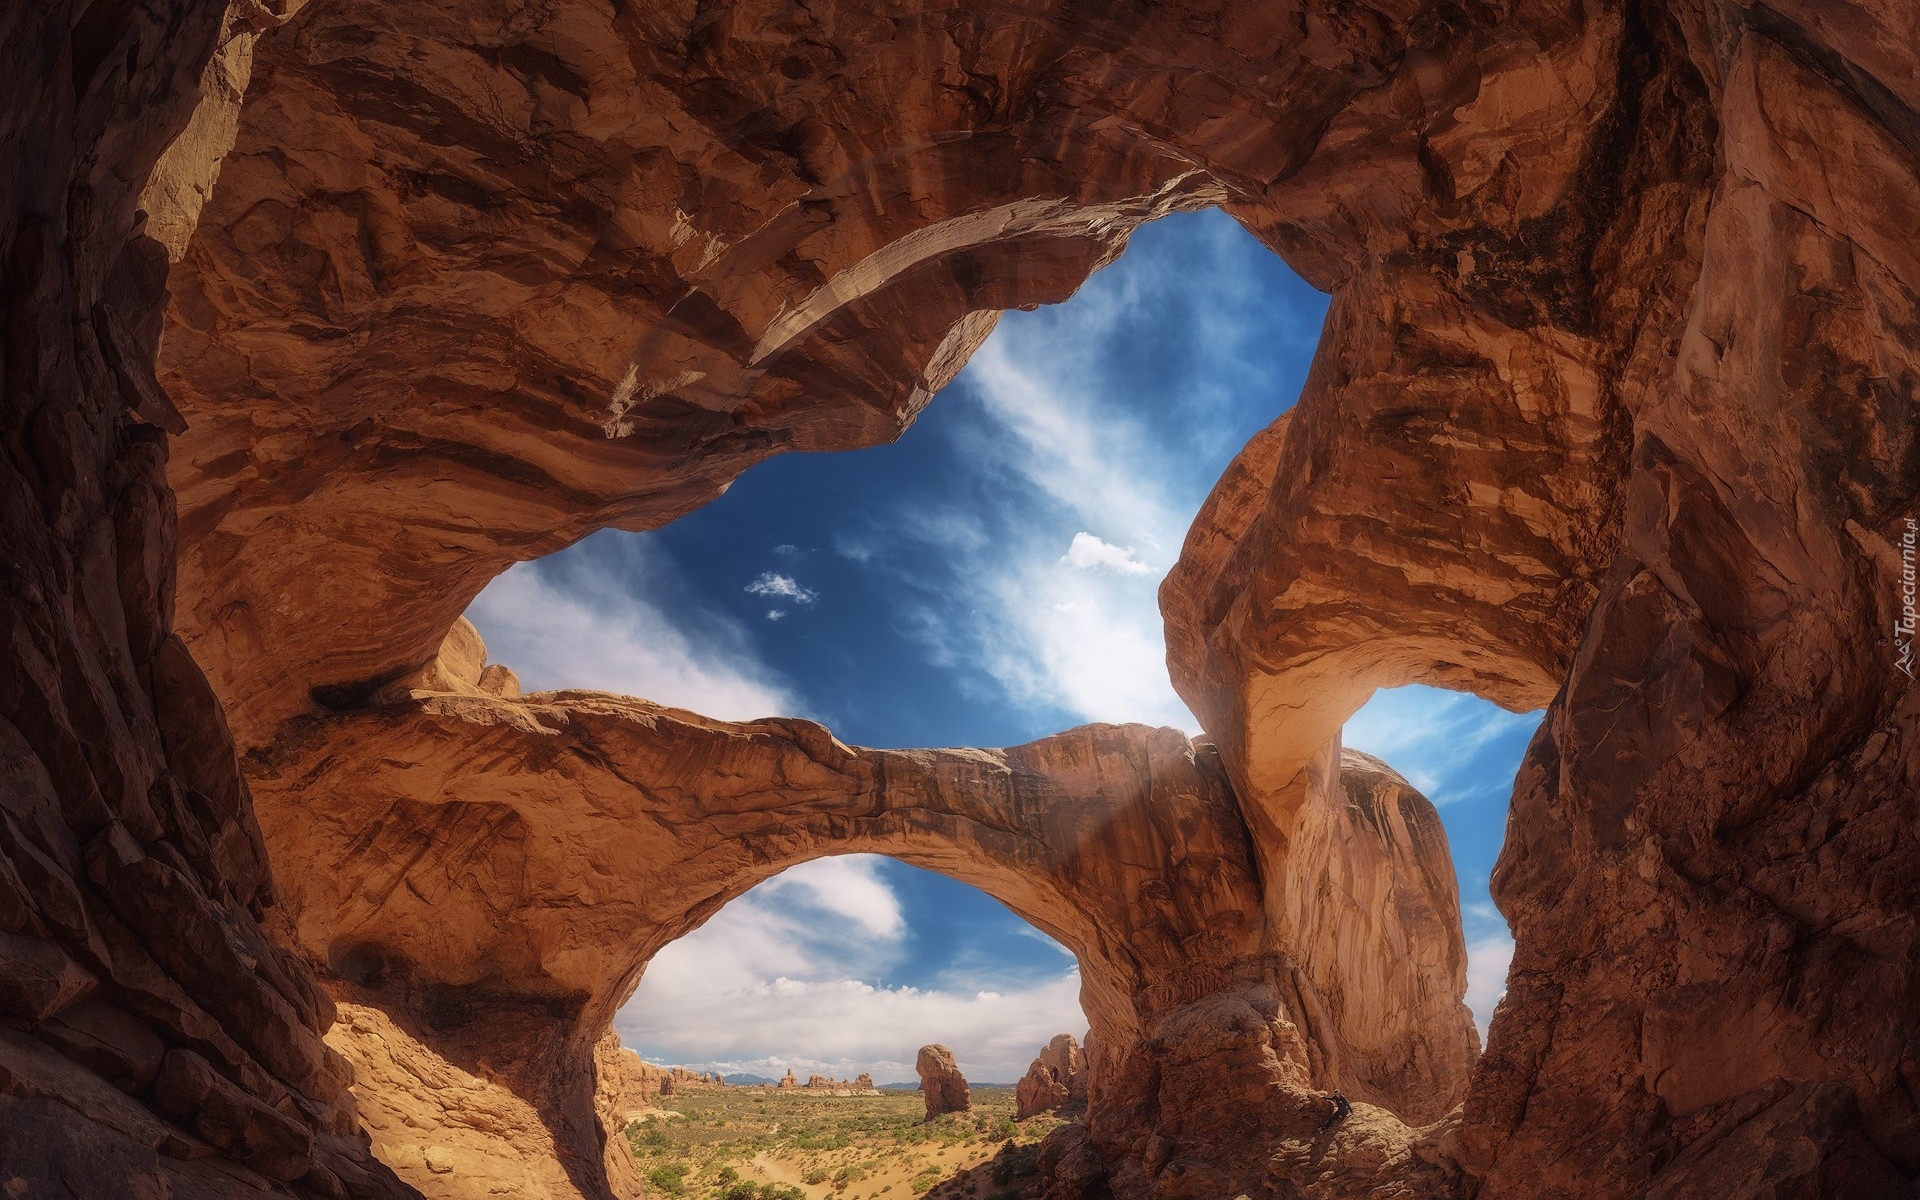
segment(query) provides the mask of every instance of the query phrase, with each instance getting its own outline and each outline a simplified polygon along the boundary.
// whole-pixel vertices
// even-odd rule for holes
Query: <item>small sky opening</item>
[[[1071,953],[977,888],[879,855],[858,854],[816,860],[787,870],[726,905],[712,919],[656,956],[635,995],[615,1019],[624,1043],[651,1061],[722,1073],[738,1082],[779,1078],[790,1068],[803,1083],[812,1072],[844,1080],[868,1072],[878,1084],[914,1082],[917,1048],[937,1041],[953,1048],[963,1074],[974,1083],[1015,1083],[1047,1040],[1063,1031],[1083,1039],[1087,1026],[1079,1001],[1079,974]]]

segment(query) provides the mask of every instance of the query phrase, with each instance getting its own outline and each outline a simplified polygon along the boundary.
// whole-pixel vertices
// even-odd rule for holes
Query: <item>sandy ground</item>
[[[870,1200],[912,1200],[912,1181],[928,1166],[939,1166],[942,1180],[951,1179],[959,1170],[976,1168],[992,1160],[1000,1146],[992,1144],[965,1144],[951,1147],[918,1147],[848,1187],[844,1193],[836,1193],[830,1182],[811,1186],[803,1181],[808,1170],[823,1168],[830,1172],[868,1157],[859,1149],[803,1154],[792,1159],[763,1152],[755,1156],[750,1165],[751,1177],[761,1182],[775,1182],[799,1187],[810,1200]]]

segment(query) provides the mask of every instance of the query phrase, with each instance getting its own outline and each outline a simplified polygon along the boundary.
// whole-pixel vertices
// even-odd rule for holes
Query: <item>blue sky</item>
[[[1155,593],[1206,493],[1243,443],[1295,402],[1323,322],[1327,301],[1220,212],[1169,217],[1137,232],[1126,254],[1062,305],[1007,314],[991,339],[897,444],[852,453],[781,456],[749,471],[715,502],[652,534],[604,531],[549,559],[516,567],[490,586],[469,611],[497,660],[515,667],[529,688],[597,686],[733,719],[796,714],[824,721],[845,741],[874,746],[1013,745],[1095,719],[1198,727],[1168,683]],[[1012,1079],[1053,1032],[1084,1032],[1071,956],[976,890],[881,857],[850,856],[797,867],[743,897],[658,957],[617,1024],[627,1043],[653,1060],[758,1073],[871,1070],[882,1081],[910,1078],[918,1045],[945,1041],[973,1079]],[[1462,884],[1477,1006],[1483,1021],[1505,975],[1506,927],[1485,896],[1514,771],[1538,717],[1511,715],[1472,697],[1412,687],[1380,695],[1349,725],[1348,742],[1390,761],[1442,806]]]

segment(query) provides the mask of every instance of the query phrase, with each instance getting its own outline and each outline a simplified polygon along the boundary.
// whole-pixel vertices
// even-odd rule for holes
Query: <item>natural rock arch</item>
[[[1901,1195],[1920,1171],[1913,1061],[1920,996],[1913,796],[1915,701],[1899,636],[1904,534],[1914,509],[1920,126],[1911,7],[1887,3],[1149,6],[1016,5],[988,12],[701,6],[412,9],[340,0],[272,30],[286,10],[32,4],[9,9],[4,152],[6,622],[7,1006],[0,1156],[28,1176],[194,1193],[390,1191],[364,1147],[337,1062],[316,1046],[331,1009],[307,970],[261,934],[275,892],[220,707],[248,750],[288,754],[310,722],[428,664],[463,604],[492,572],[610,522],[651,525],[710,495],[757,454],[886,437],[956,368],[998,307],[1059,296],[1152,212],[1218,200],[1337,298],[1312,383],[1263,470],[1242,462],[1224,544],[1194,543],[1206,592],[1169,605],[1175,678],[1217,740],[1269,880],[1267,924],[1303,942],[1312,875],[1283,880],[1326,738],[1369,685],[1424,678],[1551,709],[1522,773],[1496,891],[1518,937],[1513,980],[1460,1119],[1421,1152],[1476,1196]],[[216,53],[229,88],[263,28],[236,154],[196,228],[189,185],[210,179],[231,89],[194,114],[196,77]],[[1338,1191],[1319,1158],[1283,1144],[1269,1166],[1272,1190]],[[328,570],[367,586],[365,607],[314,604]],[[156,383],[166,253],[186,250]],[[187,148],[143,189],[164,149]]]
[[[1434,808],[1381,763],[1349,753],[1343,771],[1325,763],[1308,798],[1327,841],[1313,871],[1351,894],[1346,907],[1323,903],[1315,942],[1282,942],[1268,926],[1266,892],[1246,819],[1213,749],[1173,730],[1093,725],[1006,751],[850,749],[810,721],[720,722],[633,699],[583,691],[514,696],[464,621],[429,671],[366,709],[313,721],[249,763],[264,836],[284,859],[305,865],[284,878],[280,933],[320,969],[380,1047],[338,1030],[333,1044],[374,1079],[396,1075],[378,1060],[405,1038],[414,1069],[459,1070],[502,1086],[529,1106],[517,1144],[473,1144],[458,1185],[531,1159],[558,1160],[584,1195],[602,1194],[601,1131],[595,1119],[594,1051],[648,959],[737,897],[789,866],[831,853],[880,852],[979,887],[1076,954],[1094,1054],[1092,1143],[1124,1173],[1134,1143],[1156,1138],[1155,1172],[1172,1165],[1217,1189],[1255,1187],[1265,1166],[1233,1149],[1249,1122],[1316,1127],[1325,1115],[1314,1091],[1341,1088],[1418,1126],[1437,1119],[1459,1102],[1478,1045],[1466,1007],[1457,890]],[[431,1195],[442,1194],[424,1156],[496,1118],[419,1095],[386,1096],[360,1089],[383,1159]],[[632,1169],[617,1138],[605,1156],[606,1178],[622,1185]]]

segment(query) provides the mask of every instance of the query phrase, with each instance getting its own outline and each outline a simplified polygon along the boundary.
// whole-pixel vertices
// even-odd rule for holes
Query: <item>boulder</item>
[[[967,1082],[958,1069],[952,1051],[944,1045],[930,1044],[921,1048],[917,1054],[916,1066],[928,1120],[949,1113],[970,1111],[971,1103]]]
[[[1016,1085],[1016,1119],[1023,1120],[1043,1112],[1056,1111],[1084,1105],[1087,1098],[1087,1070],[1080,1044],[1071,1034],[1061,1034],[1054,1037],[1031,1064],[1026,1074]]]

